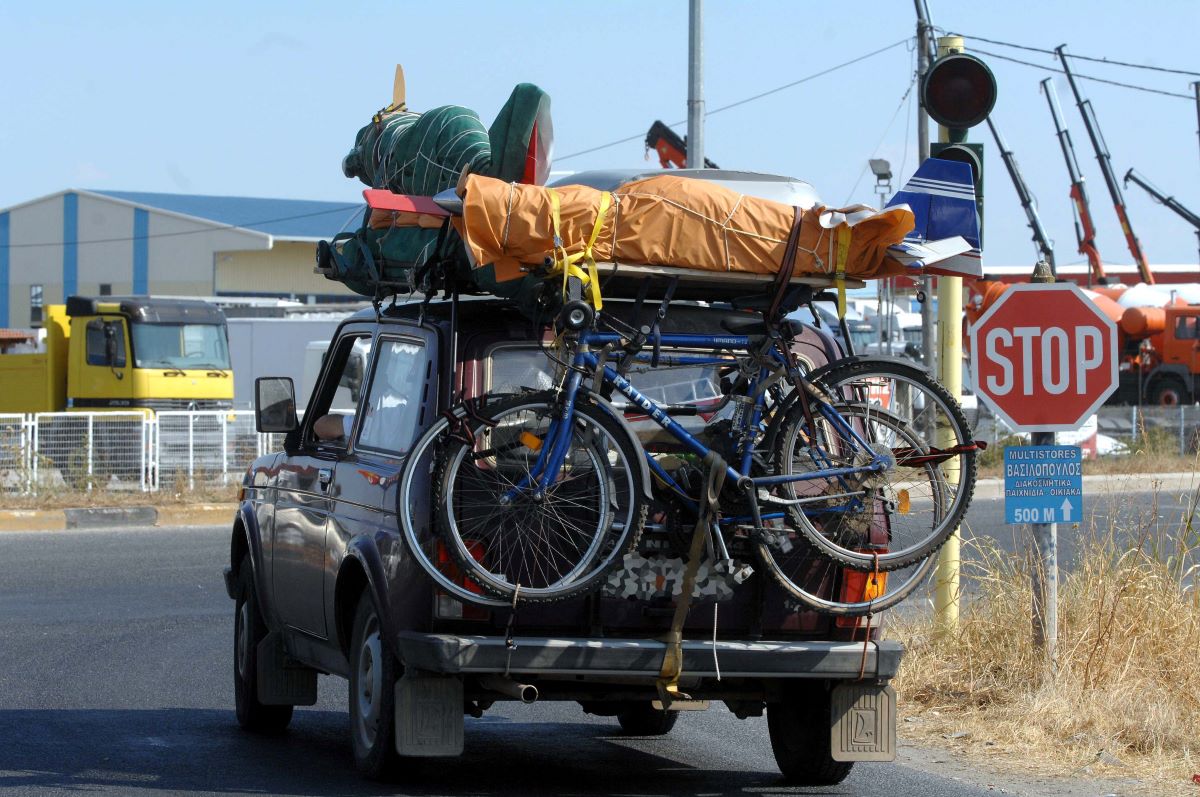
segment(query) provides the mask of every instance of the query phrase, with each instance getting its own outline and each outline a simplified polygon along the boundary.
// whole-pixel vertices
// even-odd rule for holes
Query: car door
[[[339,336],[331,347],[326,368],[307,408],[301,430],[299,450],[282,460],[276,480],[276,505],[271,543],[272,571],[272,588],[279,620],[289,627],[323,639],[329,636],[325,615],[324,579],[327,531],[335,466],[347,450],[349,435],[321,438],[314,427],[319,419],[328,416],[346,419],[345,427],[347,431],[353,422],[361,392],[364,365],[371,339],[369,330],[350,329]]]
[[[327,621],[332,627],[336,578],[349,545],[358,535],[369,534],[385,563],[404,558],[396,517],[396,490],[404,460],[419,434],[436,414],[437,388],[435,337],[429,329],[397,327],[395,331],[381,332],[374,343],[368,380],[353,433],[353,443],[335,467],[330,521],[327,536],[327,567],[325,579]],[[384,567],[391,576],[399,572],[393,567]]]

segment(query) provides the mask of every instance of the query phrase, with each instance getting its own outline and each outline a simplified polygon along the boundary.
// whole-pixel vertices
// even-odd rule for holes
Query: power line
[[[1112,65],[1196,77],[1200,77],[1200,72],[1196,72],[1156,66],[1081,55],[1068,53],[1068,57],[1080,60]],[[1007,42],[966,34],[954,33],[969,39],[1012,48],[1052,55],[1057,54],[1054,50]]]
[[[870,58],[909,42],[911,38],[905,38],[893,43],[853,59],[799,79],[711,110],[705,114],[705,118],[796,86]],[[645,139],[646,133],[640,133],[603,144],[554,158],[555,163],[631,141]],[[668,127],[677,127],[686,123],[686,119],[671,123]]]
[[[1134,90],[1171,97],[1194,101],[1194,96],[1161,90],[1139,85],[1126,83],[1073,72],[1074,77]],[[971,52],[990,57],[1012,62],[1046,71],[1065,74],[1064,70],[999,54],[981,50],[973,47]]]
[[[344,212],[352,210],[357,213],[362,211],[363,205],[346,205],[339,207],[302,214],[237,224],[214,224],[212,228],[150,234],[143,236],[128,236],[72,241],[62,240],[47,242],[23,243],[9,243],[10,248],[30,248],[62,246],[68,244],[81,245],[122,242],[163,238],[238,230],[268,234],[263,231],[250,229],[255,226],[296,220]],[[151,206],[149,210],[157,210]],[[199,222],[204,224],[206,219]]]

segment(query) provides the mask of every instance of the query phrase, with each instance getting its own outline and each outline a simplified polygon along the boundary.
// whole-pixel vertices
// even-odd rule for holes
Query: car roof
[[[746,195],[804,208],[810,207],[820,202],[819,196],[813,186],[805,181],[790,177],[770,174],[720,169],[678,169],[649,171],[630,169],[608,169],[583,171],[564,176],[549,183],[552,188],[568,185],[585,185],[599,190],[610,191],[630,182],[657,176],[675,176],[706,180]]]

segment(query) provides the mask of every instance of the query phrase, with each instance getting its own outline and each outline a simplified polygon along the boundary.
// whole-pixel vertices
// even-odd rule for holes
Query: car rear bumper
[[[449,674],[501,673],[548,676],[658,677],[666,646],[662,641],[642,639],[517,638],[511,652],[502,637],[404,632],[399,635],[399,650],[406,666],[425,671]],[[692,677],[716,677],[718,663],[721,678],[770,678],[859,679],[891,680],[896,674],[904,649],[897,641],[867,642],[864,657],[864,643],[817,641],[718,641],[715,646],[711,641],[684,640],[683,647],[683,672]]]

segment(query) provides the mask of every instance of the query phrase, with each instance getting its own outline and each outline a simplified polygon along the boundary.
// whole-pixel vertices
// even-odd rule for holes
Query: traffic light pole
[[[963,310],[961,277],[944,276],[938,276],[937,285],[938,320],[937,324],[938,372],[939,381],[957,401],[962,397],[962,328]],[[939,632],[951,632],[957,627],[960,607],[960,536],[957,528],[940,550],[935,576],[935,615]],[[961,36],[944,36],[937,39],[937,53],[939,57],[955,52],[964,52],[964,43]],[[950,131],[939,125],[939,139],[944,142],[950,142]],[[943,445],[954,445],[954,440],[943,441]],[[947,473],[948,478],[955,479],[959,474]]]
[[[934,294],[932,277],[923,277],[920,284],[925,299],[921,304],[922,358],[923,364],[931,373],[935,371],[935,346],[933,308],[932,299]],[[918,85],[923,81],[930,63],[930,52],[929,41],[931,25],[925,0],[915,0],[916,11],[918,20],[916,29],[917,43]],[[918,168],[929,156],[930,149],[929,134],[929,118],[923,103],[918,103],[917,120],[917,131],[918,147],[917,160]]]

